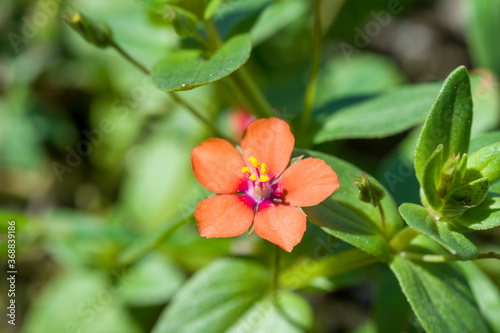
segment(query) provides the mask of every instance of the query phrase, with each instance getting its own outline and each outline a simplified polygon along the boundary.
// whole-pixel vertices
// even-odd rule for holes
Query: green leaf
[[[443,144],[443,155],[445,162],[452,153],[459,154],[467,153],[470,135],[472,116],[472,101],[469,77],[465,67],[459,67],[448,76],[425,121],[415,151],[415,167],[417,178],[421,184],[425,166],[428,160],[439,144]]]
[[[130,282],[123,286],[121,290],[123,298],[127,304],[135,306],[146,306],[166,303],[181,286],[184,280],[184,275],[180,269],[170,260],[163,256],[156,254],[151,254],[132,266],[128,272],[131,278]]]
[[[125,333],[135,333],[142,332],[128,315],[120,299],[120,289],[131,281],[133,277],[117,272],[113,272],[118,278],[117,285],[112,285],[103,274],[84,271],[77,272],[67,272],[50,281],[32,303],[26,316],[22,332],[28,333],[51,332],[81,332],[104,333],[116,332]]]
[[[137,239],[118,256],[117,260],[119,264],[127,266],[142,258],[144,256],[156,248],[167,239],[180,227],[188,223],[193,216],[195,207],[187,208],[185,212],[181,212],[177,218],[167,223],[160,229],[146,234],[143,238]]]
[[[492,184],[500,178],[500,141],[484,147],[478,150],[469,156],[468,160],[467,169],[465,176],[464,181],[470,181],[484,177],[487,177],[490,184]]]
[[[407,331],[409,318],[411,310],[405,296],[402,292],[397,280],[393,274],[388,269],[384,269],[377,280],[377,288],[374,305],[374,315],[377,328],[377,332],[384,333],[399,333]]]
[[[401,85],[404,77],[396,65],[386,57],[376,54],[363,52],[348,58],[344,57],[334,57],[322,66],[318,73],[317,86],[317,90],[315,100],[315,109],[340,98],[353,97],[362,95],[367,96],[371,94],[382,93],[386,90]],[[439,89],[437,85],[435,85],[436,94]],[[422,115],[426,113],[427,109],[423,109]],[[430,95],[430,101],[435,95]],[[425,116],[420,119],[423,121]]]
[[[466,227],[473,230],[485,230],[490,229],[496,227],[500,225],[500,197],[498,194],[490,193],[486,197],[478,206],[468,209],[464,213],[457,217],[452,220]]]
[[[294,289],[304,288],[310,285],[316,277],[327,277],[329,278],[337,276],[363,266],[380,261],[379,259],[357,248],[353,248],[342,252],[313,260],[309,258],[297,262],[283,272],[280,276],[280,285],[285,288]]]
[[[500,121],[500,112],[497,111],[500,109],[500,88],[498,84],[497,77],[491,72],[485,69],[481,69],[478,74],[470,75],[473,106],[473,120],[471,130],[471,137],[473,138],[485,132],[497,129]],[[500,141],[499,139],[490,143]],[[468,150],[471,151],[470,145]]]
[[[251,50],[251,37],[247,33],[233,37],[228,41],[207,60],[202,58],[200,51],[190,50],[183,50],[175,52],[157,63],[152,72],[153,81],[160,90],[171,92],[191,89],[217,81],[231,74],[244,64],[249,58]]]
[[[451,230],[449,224],[443,221],[436,221],[428,212],[424,207],[415,204],[405,203],[400,206],[399,210],[402,216],[410,227],[427,236],[437,242],[450,253],[463,260],[468,260],[476,258],[478,254],[478,251],[475,245],[471,242],[461,233]]]
[[[396,255],[390,265],[400,284],[402,289],[425,331],[435,333],[448,333],[465,332],[484,333],[489,332],[467,283],[457,266],[450,263],[433,264],[412,262]]]
[[[441,170],[443,163],[443,146],[444,145],[440,144],[433,153],[430,157],[425,166],[422,178],[422,189],[428,202],[432,208],[436,211],[440,210],[443,204],[438,194],[437,188],[440,184]]]
[[[298,156],[302,154],[324,160],[337,174],[340,184],[340,188],[334,192],[332,196],[316,206],[302,208],[310,221],[318,225],[326,232],[351,244],[373,255],[384,258],[388,253],[388,244],[381,230],[380,214],[379,209],[359,200],[359,190],[351,184],[356,180],[352,175],[359,174],[360,169],[342,160],[329,155],[313,151],[297,151]],[[402,221],[399,215],[394,201],[385,188],[383,189],[387,194],[381,202],[385,212],[386,219],[387,237],[393,235],[403,227]]]
[[[253,26],[250,32],[252,36],[252,41],[254,45],[256,45],[267,39],[291,23],[296,21],[305,15],[309,7],[305,1],[299,0],[289,0],[285,1],[275,1],[265,9],[259,17],[257,21]]]
[[[165,14],[166,13],[167,5],[170,5],[171,1],[169,0],[135,0],[140,3],[144,6],[149,9],[157,12],[161,14]]]
[[[238,321],[238,322],[227,331],[231,333],[248,332],[270,333],[283,332],[297,333],[310,332],[313,320],[313,312],[308,302],[302,297],[296,294],[286,291],[279,291],[276,296],[268,295],[250,308]]]
[[[216,12],[219,7],[225,0],[209,0],[209,1],[205,9],[204,14],[203,16],[204,20],[209,20]]]
[[[243,330],[263,332],[305,332],[312,323],[312,313],[307,302],[296,295],[286,292],[278,294],[275,300],[266,294],[270,283],[270,274],[264,267],[257,263],[247,260],[225,258],[216,261],[194,275],[192,279],[188,281],[175,297],[171,304],[161,315],[152,332],[157,333],[180,332],[204,332],[208,333],[235,332]]]
[[[500,77],[500,63],[498,60],[500,56],[500,46],[498,43],[498,37],[497,33],[500,29],[500,2],[493,0],[465,0],[466,7],[464,9],[468,18],[467,27],[468,25],[467,33],[469,48],[476,67],[485,67],[495,71],[496,75]]]
[[[462,262],[457,264],[462,268],[463,275],[465,275],[476,301],[483,316],[490,326],[493,332],[500,332],[500,316],[497,315],[500,313],[500,290],[482,270],[473,262]]]
[[[444,199],[447,200],[452,200],[461,204],[468,206],[475,206],[480,204],[484,199],[488,193],[489,183],[487,178],[481,178],[476,180],[469,183],[463,185],[457,188],[448,194]]]
[[[362,102],[344,107],[334,113],[325,114],[321,113],[315,113],[316,122],[320,127],[313,139],[315,144],[328,141],[353,138],[381,138],[399,133],[421,123],[425,118],[426,113],[436,95],[439,90],[439,84],[433,83],[425,84],[415,85],[392,89],[372,97],[366,96]]]

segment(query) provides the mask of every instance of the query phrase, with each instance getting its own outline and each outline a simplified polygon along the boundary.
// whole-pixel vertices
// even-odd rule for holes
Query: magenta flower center
[[[242,184],[242,190],[249,198],[253,200],[256,205],[274,199],[279,201],[281,196],[278,190],[278,185],[272,183],[273,179],[269,176],[267,167],[265,163],[261,163],[253,156],[248,159],[255,168],[254,173],[250,168],[246,167],[242,168],[241,172],[249,175],[248,176],[246,183]]]

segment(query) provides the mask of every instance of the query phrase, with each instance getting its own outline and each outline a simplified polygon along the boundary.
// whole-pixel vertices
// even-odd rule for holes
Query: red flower
[[[229,120],[230,124],[231,131],[235,139],[240,142],[244,132],[248,125],[256,119],[254,115],[242,108],[238,108],[230,114]]]
[[[277,118],[255,120],[249,125],[244,134],[241,144],[242,155],[227,141],[215,138],[206,140],[194,149],[191,154],[193,171],[200,184],[217,195],[205,199],[198,204],[194,214],[201,236],[209,238],[218,237],[231,237],[239,235],[248,230],[253,223],[255,231],[259,236],[279,246],[289,252],[299,243],[306,229],[306,216],[302,211],[296,208],[317,205],[331,195],[339,186],[337,175],[322,159],[307,158],[292,165],[285,170],[289,162],[294,144],[294,138],[287,123]]]

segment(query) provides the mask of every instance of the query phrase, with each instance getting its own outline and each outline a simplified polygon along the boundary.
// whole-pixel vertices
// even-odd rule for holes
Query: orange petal
[[[282,200],[287,203],[293,206],[304,207],[317,205],[331,195],[339,186],[338,178],[336,174],[329,165],[326,164],[323,160],[315,158],[307,158],[290,166],[282,175],[278,181],[278,191],[282,192]]]
[[[273,202],[268,202],[263,208],[259,208],[255,215],[254,228],[256,233],[261,237],[279,246],[286,251],[291,252],[294,246],[300,242],[306,229],[306,218],[305,214],[295,207],[285,205]]]
[[[270,118],[266,119],[259,119],[251,123],[244,132],[241,144],[242,155],[249,168],[253,165],[247,160],[252,156],[256,158],[260,163],[264,163],[268,166],[269,174],[273,178],[281,174],[288,164],[294,145],[294,138],[287,123],[281,119],[275,118]]]
[[[191,155],[191,159],[193,171],[200,184],[210,191],[220,194],[229,194],[238,192],[240,185],[246,181],[246,176],[240,171],[246,165],[238,151],[228,142],[222,139],[214,138],[205,141],[193,149]]]
[[[230,195],[217,195],[205,199],[199,203],[195,211],[194,215],[197,222],[201,237],[211,238],[233,237],[241,234],[248,230],[254,218],[254,213],[253,204],[246,196]]]

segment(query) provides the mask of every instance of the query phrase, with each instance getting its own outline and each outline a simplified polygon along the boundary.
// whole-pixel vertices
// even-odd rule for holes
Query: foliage
[[[423,0],[395,8],[389,0],[364,2],[285,0],[194,0],[76,1],[74,6],[33,1],[28,6],[10,0],[0,5],[0,22],[13,31],[6,36],[11,54],[6,55],[0,104],[0,218],[16,221],[17,325],[21,332],[265,332],[500,332],[499,236],[500,214],[500,96],[496,75],[500,74],[499,48],[496,37],[499,4],[490,0],[462,0],[469,14],[460,34],[449,27],[449,44],[464,35],[468,43],[458,43],[472,64],[468,70],[462,57],[432,77],[434,82],[415,75],[404,63],[413,56],[430,63],[422,54],[405,57],[409,44],[399,44],[380,52],[387,40],[398,41],[383,31],[408,31],[419,11],[439,11]],[[208,137],[221,137],[239,148],[247,124],[257,118],[279,117],[288,123],[296,141],[290,166],[310,156],[335,171],[340,187],[318,205],[299,208],[309,221],[301,242],[288,254],[253,234],[253,225],[242,237],[205,239],[200,237],[194,215],[198,203],[211,194],[198,183],[191,168],[191,151]],[[354,313],[344,314],[344,303],[354,305]],[[2,244],[1,259],[7,263],[7,244]],[[306,183],[316,172],[310,169],[300,182]],[[0,231],[4,240],[9,239],[7,228]],[[7,323],[0,330],[14,333]],[[36,20],[44,14],[45,25]]]

